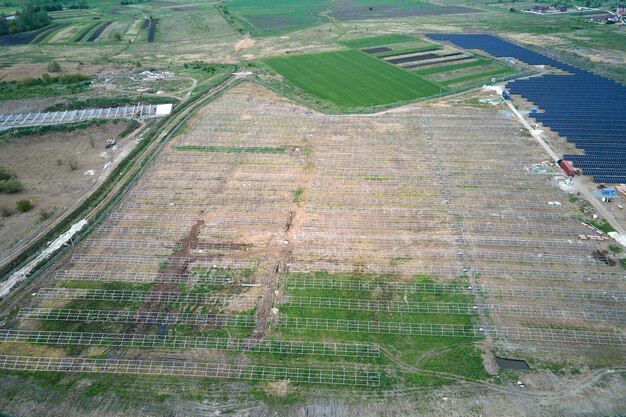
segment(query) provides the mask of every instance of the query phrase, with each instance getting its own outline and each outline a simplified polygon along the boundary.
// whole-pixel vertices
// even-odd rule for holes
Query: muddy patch
[[[500,369],[526,370],[530,370],[531,368],[525,360],[504,358],[494,355],[496,363]]]

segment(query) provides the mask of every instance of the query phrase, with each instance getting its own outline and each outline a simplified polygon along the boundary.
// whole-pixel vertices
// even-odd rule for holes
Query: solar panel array
[[[595,182],[626,183],[626,103],[626,87],[606,78],[556,60],[491,35],[481,34],[428,34],[432,40],[449,41],[464,49],[479,49],[496,57],[512,57],[532,65],[547,65],[568,73],[563,75],[547,75],[509,82],[507,86],[511,93],[520,95],[540,107],[545,112],[529,114],[536,119],[574,144],[585,153],[581,155],[565,154],[562,159],[573,161],[575,167],[582,169],[584,174],[592,175]]]

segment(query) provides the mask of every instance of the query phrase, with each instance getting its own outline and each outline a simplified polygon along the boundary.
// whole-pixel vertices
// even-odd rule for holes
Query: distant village
[[[602,10],[598,9],[580,6],[570,9],[567,7],[561,6],[557,4],[547,6],[543,5],[535,5],[529,9],[524,10],[522,12],[546,15],[548,14],[571,13],[593,13],[602,12]],[[597,14],[589,18],[593,22],[603,24],[614,24],[618,23],[622,24],[626,24],[626,5],[621,4],[616,7],[615,13],[610,11],[606,14]]]

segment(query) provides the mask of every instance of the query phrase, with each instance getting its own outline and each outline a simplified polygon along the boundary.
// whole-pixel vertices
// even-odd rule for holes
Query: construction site
[[[543,398],[563,385],[585,390],[574,376],[584,368],[597,378],[609,378],[606,414],[619,412],[619,377],[604,368],[623,356],[626,340],[624,270],[608,236],[586,220],[564,174],[513,115],[502,106],[469,107],[455,100],[410,105],[370,115],[325,115],[285,99],[258,84],[242,82],[202,108],[177,130],[142,175],[97,228],[12,299],[0,335],[0,368],[7,370],[77,373],[93,385],[101,373],[166,378],[201,377],[227,381],[221,388],[246,394],[246,387],[262,385],[268,396],[280,387],[278,397],[312,390],[341,397],[388,398],[395,392],[436,392],[435,397],[455,398],[462,409],[467,393],[488,392],[491,385],[501,387],[504,397]],[[567,370],[549,389],[532,372],[508,374],[506,368],[520,369],[518,361],[533,369],[551,363]],[[488,410],[501,411],[504,405],[485,396]],[[130,391],[144,389],[135,382],[124,387]],[[384,415],[372,405],[370,415]]]

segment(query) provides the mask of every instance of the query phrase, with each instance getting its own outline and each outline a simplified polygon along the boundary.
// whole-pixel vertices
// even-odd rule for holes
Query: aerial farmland
[[[569,416],[618,416],[626,414],[626,130],[625,15],[611,2],[561,4],[562,13],[524,13],[536,3],[392,0],[164,1],[116,0],[2,3],[0,14],[0,416]]]

